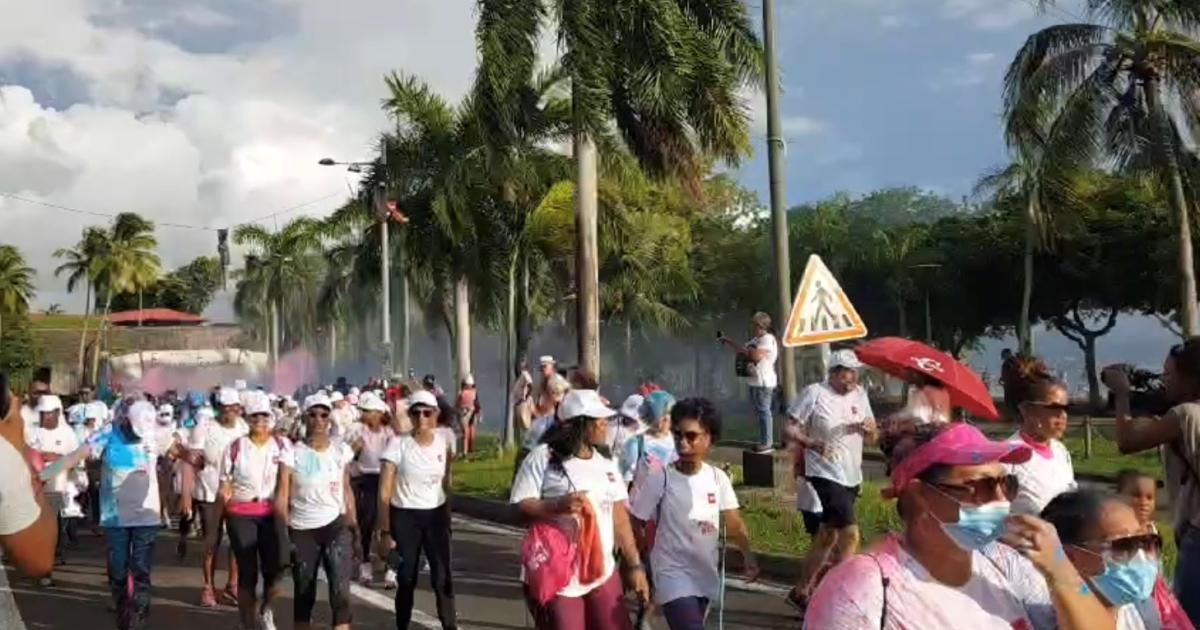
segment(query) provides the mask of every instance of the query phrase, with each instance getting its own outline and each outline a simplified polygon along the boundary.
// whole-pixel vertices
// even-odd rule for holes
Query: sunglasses
[[[311,418],[318,419],[327,419],[330,417],[330,413],[325,411],[316,411],[310,410],[307,415]]]
[[[1161,536],[1155,533],[1148,533],[1119,538],[1100,543],[1089,543],[1085,546],[1081,545],[1072,545],[1077,548],[1097,556],[1105,556],[1117,562],[1123,562],[1135,556],[1140,550],[1151,556],[1156,557],[1160,554],[1163,544]]]
[[[1052,411],[1065,413],[1069,411],[1069,405],[1065,403],[1035,402],[1026,402],[1028,405]]]
[[[996,477],[985,477],[964,482],[960,484],[932,483],[928,484],[959,503],[976,504],[983,504],[993,501],[998,494],[1002,494],[1008,501],[1012,501],[1017,496],[1020,486],[1018,478],[1013,474]]]
[[[689,431],[685,432],[679,431],[672,431],[675,441],[685,441],[689,443],[694,443],[703,436],[708,435],[708,433],[704,431]]]
[[[407,411],[410,417],[423,418],[429,418],[435,416],[436,410],[426,407],[418,407],[416,408],[411,408]]]

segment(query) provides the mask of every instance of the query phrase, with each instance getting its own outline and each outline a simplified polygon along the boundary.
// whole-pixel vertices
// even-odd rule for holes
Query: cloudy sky
[[[67,295],[63,282],[53,278],[51,251],[74,244],[83,226],[106,220],[15,200],[14,196],[100,213],[136,211],[156,220],[166,268],[215,251],[215,232],[160,224],[223,227],[301,205],[278,219],[327,212],[345,196],[350,182],[343,171],[315,165],[324,155],[347,160],[367,158],[371,137],[386,124],[379,108],[383,75],[394,68],[417,74],[452,99],[468,89],[475,60],[473,1],[455,0],[0,0],[0,196],[0,233],[0,242],[17,244],[40,273],[37,307],[58,303],[74,313],[82,309],[82,295]],[[816,199],[840,190],[860,192],[883,186],[919,185],[957,198],[968,192],[980,171],[1006,158],[998,127],[999,89],[1006,63],[1030,32],[1079,10],[1069,2],[1064,11],[1038,17],[1028,0],[778,0],[784,124],[788,141],[787,190],[791,204]],[[766,196],[763,105],[753,100],[758,154],[738,171],[743,182]],[[747,0],[757,17],[760,0]]]

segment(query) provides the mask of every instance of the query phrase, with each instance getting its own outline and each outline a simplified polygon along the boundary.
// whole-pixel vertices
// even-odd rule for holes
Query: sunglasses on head
[[[426,418],[433,417],[437,413],[435,409],[427,407],[414,407],[407,410],[410,417]]]
[[[952,499],[960,503],[981,504],[993,501],[998,494],[1002,494],[1009,502],[1017,496],[1020,486],[1017,476],[1010,474],[997,477],[984,477],[955,484],[933,482],[927,483]]]

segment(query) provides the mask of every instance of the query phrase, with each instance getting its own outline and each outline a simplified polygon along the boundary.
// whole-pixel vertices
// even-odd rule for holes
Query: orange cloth
[[[578,576],[580,584],[589,584],[602,578],[604,574],[604,554],[599,533],[596,514],[593,509],[590,501],[584,503],[584,508],[579,517],[579,525],[577,545],[578,551]]]

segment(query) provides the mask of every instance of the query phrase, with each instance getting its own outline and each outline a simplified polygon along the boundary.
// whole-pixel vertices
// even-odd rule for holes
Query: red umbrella
[[[862,343],[854,351],[863,363],[877,368],[894,377],[906,379],[914,372],[938,381],[946,387],[953,405],[961,407],[977,417],[994,420],[998,414],[989,391],[977,374],[950,356],[919,342],[897,337],[884,337]]]

